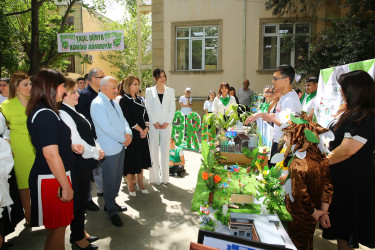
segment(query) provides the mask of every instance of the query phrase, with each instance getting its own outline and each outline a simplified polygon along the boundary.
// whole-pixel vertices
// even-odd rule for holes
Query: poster
[[[59,53],[66,52],[92,51],[124,50],[124,35],[122,30],[118,30],[116,31],[90,32],[82,33],[61,33],[57,34],[58,51]]]
[[[340,86],[337,81],[342,74],[347,73],[351,71],[358,70],[362,70],[366,71],[375,79],[375,59],[371,59],[369,60],[363,61],[339,66],[325,69],[322,69],[320,72],[317,93],[316,100],[316,104],[314,112],[317,118],[317,121],[321,126],[326,127],[333,118],[333,117],[337,112],[341,104],[343,103],[342,98],[340,91]]]

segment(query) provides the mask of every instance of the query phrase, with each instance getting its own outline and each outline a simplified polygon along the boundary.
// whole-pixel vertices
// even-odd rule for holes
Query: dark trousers
[[[75,209],[74,218],[70,225],[71,229],[71,234],[70,238],[74,241],[79,241],[85,237],[84,230],[85,213],[87,202],[87,198],[89,194],[91,177],[92,175],[92,169],[86,168],[79,165],[75,170],[75,176],[77,181],[74,186],[74,201],[79,203],[79,207]]]
[[[169,173],[170,175],[174,175],[176,173],[179,175],[181,175],[182,171],[183,173],[184,167],[183,165],[177,165],[169,168]]]
[[[272,144],[271,151],[271,155],[270,159],[272,159],[273,155],[274,155],[279,152],[277,152],[278,144],[277,142],[273,142]],[[271,163],[267,164],[271,167],[274,167],[276,164]]]

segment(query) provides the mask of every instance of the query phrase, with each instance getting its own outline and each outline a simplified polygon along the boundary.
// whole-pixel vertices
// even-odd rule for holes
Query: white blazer
[[[149,117],[150,125],[157,123],[161,124],[166,123],[172,124],[174,116],[176,110],[175,99],[175,92],[173,88],[165,87],[162,104],[160,102],[157,91],[156,86],[152,87],[146,88],[146,107]]]

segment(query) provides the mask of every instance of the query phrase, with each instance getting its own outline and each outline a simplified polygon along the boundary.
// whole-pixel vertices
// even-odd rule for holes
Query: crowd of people
[[[172,124],[176,108],[174,89],[166,86],[167,77],[163,69],[158,68],[152,72],[156,85],[146,89],[145,98],[140,97],[140,79],[131,74],[119,84],[114,77],[106,75],[100,68],[91,69],[87,76],[73,80],[52,69],[41,69],[32,79],[27,73],[17,72],[8,79],[0,79],[0,119],[2,175],[7,177],[7,182],[0,181],[2,196],[0,207],[0,245],[5,242],[5,236],[14,230],[15,225],[25,217],[26,226],[44,226],[48,231],[44,249],[63,249],[66,227],[70,225],[70,241],[74,249],[98,249],[93,243],[99,238],[89,234],[84,227],[86,209],[97,211],[101,208],[92,201],[91,179],[94,179],[98,197],[104,197],[104,208],[112,224],[119,227],[124,226],[118,213],[128,209],[116,203],[116,198],[119,193],[122,177],[126,178],[129,195],[136,196],[139,189],[143,195],[149,193],[144,184],[143,171],[148,169],[151,185],[168,185],[170,176],[179,175],[186,171],[184,153],[171,136]],[[305,81],[305,93],[300,95],[292,88],[295,72],[290,65],[281,65],[274,70],[272,84],[264,87],[260,111],[246,118],[246,125],[262,118],[274,127],[271,156],[280,151],[280,144],[285,141],[286,155],[305,151],[305,155],[291,158],[289,168],[292,190],[286,197],[287,208],[293,219],[288,225],[289,234],[298,249],[313,249],[312,241],[317,220],[323,228],[323,237],[327,239],[337,239],[339,249],[357,248],[359,244],[375,248],[375,241],[372,236],[375,232],[375,199],[369,190],[373,190],[375,184],[372,180],[375,172],[371,157],[375,147],[375,120],[375,82],[367,72],[358,70],[342,75],[338,80],[345,103],[328,127],[324,128],[315,123],[314,110],[317,106],[316,98],[318,79],[312,76]],[[217,92],[210,90],[203,107],[205,113],[226,114],[232,104],[239,104],[248,107],[254,93],[249,87],[249,80],[244,80],[242,88],[237,91],[226,82],[221,83]],[[303,132],[304,123],[298,124],[290,122],[291,114],[307,121],[315,136],[332,130],[335,138],[330,142],[328,155],[321,152],[317,144],[309,144]],[[187,87],[178,101],[185,116],[192,112],[191,88]],[[283,176],[281,180],[285,182],[288,176]]]

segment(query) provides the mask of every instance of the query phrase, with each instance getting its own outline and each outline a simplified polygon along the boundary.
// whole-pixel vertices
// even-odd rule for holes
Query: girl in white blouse
[[[208,95],[207,99],[204,104],[203,108],[205,112],[205,114],[212,113],[213,102],[216,96],[216,93],[212,90],[211,89],[208,93]]]
[[[224,115],[225,118],[226,113],[229,109],[232,104],[236,104],[236,101],[234,97],[229,95],[229,90],[230,86],[229,83],[225,82],[222,82],[220,85],[218,93],[218,96],[214,98],[213,105],[212,113],[216,114],[220,113]]]

